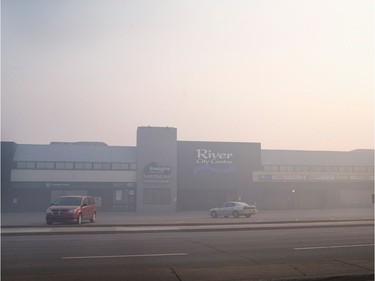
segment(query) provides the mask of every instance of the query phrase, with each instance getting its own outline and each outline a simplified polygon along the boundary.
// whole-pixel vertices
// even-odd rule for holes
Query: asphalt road
[[[184,281],[229,280],[251,280],[283,278],[296,275],[302,277],[309,276],[309,271],[315,271],[333,275],[340,274],[367,272],[373,273],[374,245],[374,231],[373,226],[364,227],[287,229],[271,230],[199,232],[183,232],[85,235],[11,236],[2,237],[2,281],[61,280],[123,280]]]

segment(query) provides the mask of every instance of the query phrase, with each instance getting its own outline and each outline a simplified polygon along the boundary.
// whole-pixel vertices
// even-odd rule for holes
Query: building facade
[[[239,200],[257,204],[258,209],[295,209],[368,207],[373,205],[374,181],[374,150],[356,150],[347,152],[274,150],[262,150],[260,143],[214,142],[196,141],[177,141],[177,128],[161,127],[138,127],[137,132],[137,147],[109,146],[104,143],[92,142],[79,142],[71,143],[53,142],[48,145],[17,144],[12,142],[1,142],[2,179],[1,183],[2,211],[8,212],[25,211],[42,211],[59,196],[77,194],[94,196],[99,210],[105,211],[144,212],[172,212],[188,210],[206,210],[224,201],[231,200]]]

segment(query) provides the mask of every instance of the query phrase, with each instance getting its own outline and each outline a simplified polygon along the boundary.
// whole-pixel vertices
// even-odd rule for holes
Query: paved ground
[[[128,233],[163,232],[212,231],[247,230],[298,228],[337,227],[364,226],[373,225],[374,221],[374,211],[371,207],[367,209],[360,209],[286,210],[281,211],[273,210],[261,210],[255,215],[250,218],[241,217],[239,218],[211,218],[207,212],[181,212],[164,214],[162,213],[149,213],[145,214],[139,213],[109,212],[98,212],[97,217],[97,221],[93,223],[86,222],[81,225],[69,224],[55,224],[51,226],[46,226],[44,213],[3,213],[1,235],[58,234],[80,234],[89,232],[93,234],[104,233]]]
[[[209,216],[208,212],[200,211],[196,211],[169,213],[146,213],[146,214],[131,212],[102,212],[98,211],[95,226],[122,225],[144,225],[189,224],[193,225],[208,224],[238,224],[261,223],[279,222],[318,221],[332,221],[355,220],[374,220],[374,208],[363,208],[361,209],[322,209],[300,210],[259,210],[258,213],[250,218],[218,218],[214,219]],[[2,227],[13,226],[41,226],[45,225],[45,213],[33,212],[35,213],[1,213],[1,223]]]

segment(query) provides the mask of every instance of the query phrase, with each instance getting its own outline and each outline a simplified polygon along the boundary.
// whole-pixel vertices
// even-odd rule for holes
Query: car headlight
[[[75,213],[76,211],[76,209],[71,209],[67,212],[70,213]]]
[[[51,209],[47,209],[46,212],[48,214],[52,214],[53,213]]]

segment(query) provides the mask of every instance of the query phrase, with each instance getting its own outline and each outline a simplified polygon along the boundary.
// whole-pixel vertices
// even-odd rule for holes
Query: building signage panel
[[[279,174],[281,173],[273,174],[261,174],[255,173],[255,180],[262,181],[273,181],[277,182],[288,181],[310,182],[317,181],[336,181],[334,182],[343,181],[373,181],[373,176],[361,174],[355,174],[351,175],[345,174],[297,174],[299,173],[293,174]]]
[[[193,142],[187,141],[178,143],[178,171],[177,175],[178,187],[185,192],[196,190],[202,190],[209,191],[218,190],[229,193],[233,191],[233,195],[238,190],[249,190],[251,183],[251,176],[252,171],[260,169],[261,165],[260,143],[239,143],[205,142]],[[232,198],[239,198],[235,196]]]
[[[171,182],[171,177],[172,167],[169,165],[159,165],[159,164],[155,162],[150,162],[152,163],[147,164],[144,169],[144,183],[149,184],[170,184]]]
[[[57,187],[61,188],[62,187],[70,187],[71,185],[71,183],[52,183],[49,182],[45,183],[45,186],[48,188],[52,188]]]

